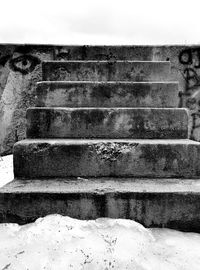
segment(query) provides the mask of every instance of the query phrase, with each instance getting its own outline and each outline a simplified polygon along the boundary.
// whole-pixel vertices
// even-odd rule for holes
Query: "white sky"
[[[32,43],[65,44],[136,44],[200,44],[200,0],[115,0],[19,0],[0,0],[1,4],[0,27],[0,43]]]

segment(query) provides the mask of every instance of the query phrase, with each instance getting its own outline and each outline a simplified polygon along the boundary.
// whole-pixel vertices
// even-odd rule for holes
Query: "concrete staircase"
[[[200,231],[200,143],[188,139],[188,113],[186,109],[177,108],[178,104],[178,83],[170,81],[170,62],[130,61],[52,61],[43,63],[43,81],[37,84],[36,107],[27,109],[27,139],[16,143],[14,147],[14,168],[15,180],[0,190],[0,222],[17,222],[21,224],[33,221],[37,218],[48,214],[57,213],[81,219],[94,219],[100,217],[123,218],[133,219],[149,227],[166,227],[189,231]]]

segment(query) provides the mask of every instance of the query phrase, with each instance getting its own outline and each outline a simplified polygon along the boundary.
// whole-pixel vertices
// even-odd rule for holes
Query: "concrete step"
[[[27,111],[27,137],[30,138],[112,138],[152,139],[184,139],[188,138],[188,114],[186,109],[174,109],[124,108],[55,108],[41,107],[39,108],[29,108]]]
[[[79,81],[73,82],[55,82],[39,82],[37,85],[36,101],[36,106],[46,107],[166,107],[164,108],[173,107],[178,107],[179,102],[178,87],[178,82],[104,82],[83,82]]]
[[[62,177],[64,178],[69,176],[80,177],[102,177],[106,176],[121,177],[145,177],[168,178],[172,177],[189,178],[195,178],[200,177],[200,143],[195,141],[187,140],[142,140],[124,139],[118,140],[101,139],[90,140],[86,139],[82,140],[78,139],[28,139],[16,143],[14,147],[14,174],[16,178],[22,178]]]
[[[200,232],[200,179],[193,180],[189,179],[185,180],[175,179],[127,179],[121,178],[117,179],[110,178],[106,179],[102,178],[98,179],[69,179],[27,180],[15,180],[4,187],[0,189],[0,222],[13,222],[21,224],[32,222],[36,219],[51,214],[59,214],[81,219],[95,219],[100,217],[119,218],[131,219],[141,223],[147,227],[164,227],[186,231]]]
[[[152,46],[131,45],[103,46],[90,45],[84,46],[86,45],[71,46],[67,46],[57,47],[54,53],[54,56],[56,60],[100,60],[142,60],[140,61],[148,60],[150,61],[154,59],[163,58],[169,60],[168,56],[169,52],[169,46],[162,46],[161,53],[159,49]]]
[[[161,62],[145,61],[85,61],[47,61],[42,64],[43,81],[170,81],[170,62],[166,61]]]

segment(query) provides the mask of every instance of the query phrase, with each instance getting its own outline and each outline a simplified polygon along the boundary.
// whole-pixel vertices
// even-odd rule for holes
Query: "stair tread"
[[[65,46],[57,47],[55,56],[57,60],[61,59],[62,60],[66,58],[67,59],[88,59],[95,60],[93,59],[101,60],[114,59],[127,60],[125,59],[132,60],[130,59],[137,60],[152,60],[153,56],[157,56],[157,60],[158,59],[162,57],[157,55],[153,47],[148,45],[141,46],[139,45],[72,45],[73,46],[69,45]],[[169,47],[163,46],[162,45],[161,49],[164,49]]]
[[[120,193],[162,193],[196,193],[200,194],[200,179],[191,179],[169,178],[155,178],[151,179],[145,178],[116,178],[112,177],[94,178],[71,178],[67,178],[41,179],[30,179],[26,180],[22,179],[16,179],[6,185],[0,189],[0,193],[43,193],[45,192],[50,193],[88,193],[86,192],[95,193],[111,193],[115,192]]]
[[[191,140],[189,139],[75,139],[65,139],[61,138],[57,139],[49,139],[43,138],[45,139],[25,139],[20,141],[16,143],[16,145],[20,144],[39,143],[59,144],[65,144],[69,145],[71,144],[75,145],[82,144],[91,144],[108,142],[113,143],[117,142],[128,143],[150,144],[161,144],[165,145],[172,144],[183,144],[200,145],[200,142]]]
[[[138,60],[66,60],[62,61],[58,60],[44,60],[43,63],[78,63],[76,62],[85,63],[165,63],[170,65],[170,62],[168,61],[154,61],[144,60],[146,61]]]
[[[33,178],[42,177],[88,177],[105,177],[109,176],[118,177],[135,177],[178,178],[196,178],[200,177],[200,143],[186,139],[167,140],[133,139],[75,139],[26,139],[26,140],[16,143],[14,147],[14,173],[15,177]]]
[[[50,81],[46,80],[44,81],[40,81],[36,83],[36,85],[47,84],[54,85],[54,84],[58,85],[62,85],[81,84],[88,84],[111,85],[143,85],[147,84],[148,85],[154,85],[152,84],[159,85],[163,85],[170,84],[170,85],[174,84],[178,84],[180,82],[176,81],[151,81],[147,82],[141,81],[143,82],[137,81],[139,82],[131,81],[83,81]]]
[[[188,138],[188,111],[185,109],[149,108],[68,108],[34,107],[28,109],[26,114],[27,122],[27,137],[30,138],[119,138],[162,139],[173,139]]]
[[[177,82],[152,82],[110,81],[59,81],[44,81],[37,83],[36,94],[36,98],[35,102],[36,106],[46,106],[57,107],[61,106],[72,107],[144,107],[178,107],[179,101],[179,97],[178,95],[179,91]]]
[[[45,107],[29,107],[28,110],[56,110],[65,110],[74,111],[81,110],[79,111],[88,110],[131,110],[129,111],[133,110],[137,111],[138,110],[145,111],[149,110],[154,111],[158,110],[163,111],[188,111],[188,109],[184,108],[167,108],[153,107],[155,108],[147,107],[114,107],[110,108],[106,107],[61,107],[55,107],[47,106]]]
[[[94,179],[84,180],[80,179],[74,180],[67,178],[65,180],[59,179],[50,179],[46,180],[42,179],[30,180],[15,180],[0,189],[0,223],[11,222],[22,224],[32,222],[38,218],[55,213],[69,216],[75,218],[88,220],[103,217],[129,219],[137,221],[147,227],[166,227],[179,230],[200,232],[200,210],[200,179],[195,180],[187,179],[124,179],[124,181],[120,179]]]

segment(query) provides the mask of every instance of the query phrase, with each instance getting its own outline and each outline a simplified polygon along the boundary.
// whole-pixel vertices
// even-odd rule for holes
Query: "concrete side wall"
[[[36,82],[41,80],[41,62],[45,60],[65,60],[69,59],[92,60],[96,59],[101,60],[122,60],[126,59],[133,60],[139,60],[170,61],[172,65],[172,79],[179,82],[180,98],[179,107],[186,107],[190,109],[192,117],[191,130],[191,138],[200,141],[200,46],[121,46],[72,46],[38,45],[27,45],[1,44],[0,47],[0,154],[8,154],[12,152],[12,147],[15,142],[25,138],[25,124],[26,126],[25,113],[27,108],[35,105],[35,86]]]

